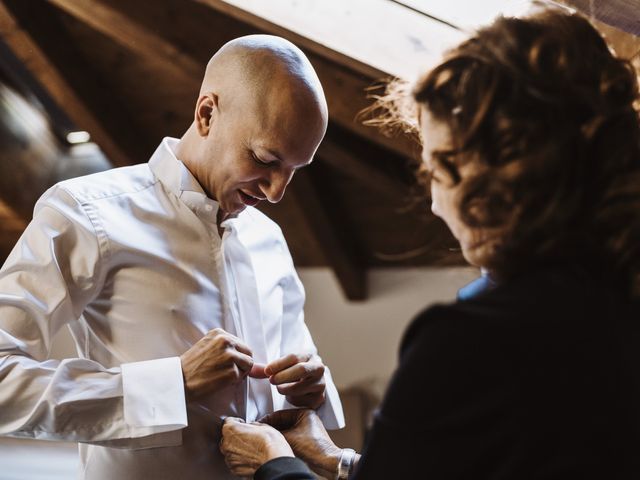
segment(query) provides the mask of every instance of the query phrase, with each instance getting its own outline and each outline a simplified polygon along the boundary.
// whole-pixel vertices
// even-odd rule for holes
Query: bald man
[[[209,61],[195,109],[193,122],[181,139],[165,138],[147,163],[62,182],[45,193],[36,205],[34,217],[0,272],[0,435],[80,442],[81,479],[232,479],[218,448],[222,420],[230,415],[253,421],[272,411],[293,406],[316,408],[328,428],[340,428],[344,423],[340,402],[328,370],[319,358],[303,318],[304,293],[279,227],[253,207],[261,201],[279,202],[296,170],[309,165],[327,127],[327,107],[319,80],[303,53],[288,41],[270,36],[247,36],[228,43]],[[78,357],[59,361],[47,360],[53,335],[67,324],[76,342]]]

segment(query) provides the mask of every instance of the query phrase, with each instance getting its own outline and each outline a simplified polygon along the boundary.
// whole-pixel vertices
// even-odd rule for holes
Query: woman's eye
[[[435,172],[435,169],[431,166],[427,166],[427,164],[423,164],[423,165],[422,169],[424,173],[428,178],[431,181],[439,182],[439,178],[438,180],[437,175]]]

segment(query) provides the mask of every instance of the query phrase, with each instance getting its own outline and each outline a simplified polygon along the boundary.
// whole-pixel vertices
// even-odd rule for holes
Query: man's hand
[[[181,360],[186,396],[192,398],[208,393],[217,391],[240,382],[248,375],[264,378],[264,365],[254,364],[250,348],[238,338],[219,328],[210,331],[201,339],[181,356]]]
[[[320,475],[326,478],[335,478],[342,450],[333,443],[320,419],[313,410],[303,409],[291,409],[278,411],[261,418],[260,422],[270,425],[281,432],[296,456],[300,458],[308,464],[310,468]]]
[[[318,355],[306,354],[290,354],[268,364],[264,370],[271,383],[277,386],[278,391],[285,396],[292,405],[317,409],[325,402],[325,384],[324,375],[325,367]]]
[[[220,445],[220,451],[225,457],[225,461],[230,471],[235,475],[242,477],[252,477],[257,469],[262,465],[272,459],[284,456],[293,457],[293,452],[282,434],[275,429],[268,425],[259,423],[246,423],[240,419],[228,417],[225,421],[222,428],[222,439]]]

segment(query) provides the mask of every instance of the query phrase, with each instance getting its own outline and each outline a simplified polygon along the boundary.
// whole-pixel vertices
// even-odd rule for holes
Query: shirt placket
[[[226,283],[229,289],[234,323],[241,339],[247,343],[252,350],[255,362],[268,362],[267,354],[255,275],[249,253],[238,239],[238,232],[233,230],[233,226],[227,224],[223,237],[222,252],[225,263]],[[246,386],[245,405],[245,420],[252,421],[273,410],[273,394],[271,386],[266,379],[254,379],[247,377],[244,382]]]
[[[225,250],[225,246],[228,242],[231,233],[229,228],[225,228],[223,232],[219,251],[217,266],[221,281],[221,292],[223,292],[223,310],[225,313],[225,330],[235,335],[240,339],[244,339],[244,337],[238,305],[239,300],[233,276],[233,272],[229,258]],[[238,390],[236,401],[245,421],[247,420],[247,407],[249,400],[249,390],[246,382],[242,382],[242,388]]]

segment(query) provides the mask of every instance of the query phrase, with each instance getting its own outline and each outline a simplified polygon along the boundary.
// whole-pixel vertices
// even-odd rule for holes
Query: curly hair
[[[595,28],[583,16],[553,9],[548,9],[525,18],[500,18],[449,52],[441,63],[418,81],[413,90],[414,107],[424,107],[436,121],[444,122],[451,131],[453,146],[450,150],[436,152],[434,160],[461,189],[459,216],[469,227],[505,228],[499,246],[493,253],[489,267],[500,277],[508,277],[523,271],[533,264],[562,261],[578,261],[617,281],[630,292],[635,291],[640,264],[640,123],[636,107],[638,100],[638,78],[630,63],[615,56]],[[474,162],[473,176],[462,179],[459,173],[460,166]]]

